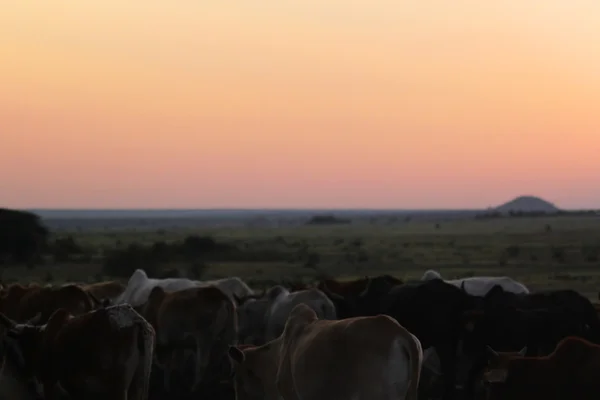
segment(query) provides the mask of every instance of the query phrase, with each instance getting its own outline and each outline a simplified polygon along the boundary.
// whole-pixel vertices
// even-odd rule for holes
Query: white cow
[[[255,294],[254,292],[241,278],[237,277],[230,277],[221,279],[205,281],[198,282],[201,286],[208,285],[213,285],[217,287],[235,301],[235,297],[241,298]]]
[[[478,276],[466,278],[447,280],[443,280],[447,283],[459,288],[464,285],[464,290],[469,294],[475,296],[484,296],[496,285],[502,287],[505,291],[520,294],[528,294],[529,290],[525,285],[507,276]],[[427,270],[424,274],[421,280],[443,279],[437,271],[431,270]]]
[[[281,286],[277,285],[268,290],[261,298],[256,299],[252,298],[245,301],[238,307],[239,329],[240,338],[246,343],[261,344],[277,337],[282,333],[289,314],[296,305],[303,303],[310,307],[320,319],[331,320],[336,319],[336,312],[334,304],[323,292],[315,288],[292,292]]]
[[[149,278],[143,269],[136,269],[128,281],[125,291],[115,299],[114,304],[121,304],[128,303],[134,307],[137,307],[147,302],[150,293],[154,287],[160,287],[166,292],[173,292],[198,286],[197,282],[184,278],[177,278],[157,279]]]
[[[237,277],[226,278],[217,280],[207,281],[197,281],[184,278],[173,278],[159,279],[149,278],[143,269],[136,269],[128,281],[127,286],[124,292],[114,300],[114,304],[130,303],[134,308],[146,303],[151,292],[154,287],[160,287],[167,293],[174,292],[194,287],[215,286],[231,298],[234,295],[241,297],[252,294],[252,289],[243,281]]]
[[[445,280],[445,282],[459,288],[463,288],[467,293],[473,296],[485,296],[493,287],[497,285],[501,287],[506,291],[518,294],[528,294],[529,290],[525,285],[507,276],[499,276],[495,277],[489,276],[477,276],[468,278]],[[434,348],[431,347],[423,351],[423,367],[428,369],[431,372],[437,375],[441,375],[441,368],[438,355]],[[472,362],[462,352],[460,343],[457,353],[457,361],[458,381],[464,381]],[[421,279],[422,280],[443,279],[439,272],[432,270],[427,270]]]

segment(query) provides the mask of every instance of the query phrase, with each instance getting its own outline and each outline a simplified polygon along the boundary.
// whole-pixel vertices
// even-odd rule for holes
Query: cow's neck
[[[263,365],[262,373],[263,375],[262,379],[265,389],[266,399],[277,399],[279,395],[276,383],[281,350],[280,338],[278,338],[264,345],[259,348],[259,355],[262,359],[261,365]]]

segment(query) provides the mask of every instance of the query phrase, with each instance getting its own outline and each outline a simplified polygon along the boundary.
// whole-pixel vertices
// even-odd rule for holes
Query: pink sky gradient
[[[480,1],[340,1],[220,1],[108,0],[66,1],[31,0],[6,2],[0,13],[0,191],[3,206],[59,208],[267,208],[470,208],[495,205],[521,194],[535,194],[566,208],[600,208],[600,2],[577,0],[484,2]]]

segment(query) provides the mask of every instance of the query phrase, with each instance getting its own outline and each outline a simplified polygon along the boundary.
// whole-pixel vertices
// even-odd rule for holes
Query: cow
[[[517,353],[504,353],[488,348],[490,355],[489,361],[483,376],[484,383],[487,387],[489,400],[507,399],[520,400],[530,399],[561,400],[569,398],[581,400],[596,400],[600,395],[600,380],[597,375],[600,368],[600,346],[578,337],[568,337],[560,341],[553,352],[549,356],[537,357],[525,357],[526,347]]]
[[[157,334],[156,361],[164,370],[164,388],[167,392],[171,390],[171,382],[172,376],[175,371],[184,367],[188,352],[195,354],[194,370],[194,378],[191,389],[193,391],[197,389],[204,378],[211,360],[218,361],[226,357],[228,345],[236,343],[237,333],[237,317],[235,305],[232,300],[219,289],[212,286],[191,288],[169,293],[157,285],[151,292],[147,302],[141,309],[141,313],[153,326]]]
[[[411,399],[416,400],[422,359],[422,350],[419,340],[389,316],[381,315],[332,321],[319,320],[314,310],[306,304],[299,304],[291,311],[283,332],[279,337],[259,347],[248,347],[241,349],[234,346],[230,347],[229,356],[234,363],[236,399],[296,400],[301,399],[325,400],[367,399],[372,400]]]
[[[238,312],[240,324],[240,339],[241,343],[261,344],[277,337],[282,333],[286,322],[290,313],[295,306],[301,303],[305,303],[314,310],[318,317],[322,319],[336,319],[336,313],[335,306],[325,294],[316,288],[292,292],[281,286],[277,285],[268,290],[262,299],[249,299],[241,304]]]
[[[332,279],[324,279],[317,284],[317,288],[323,291],[327,290],[327,292],[334,293],[343,296],[341,297],[355,296],[364,291],[368,283],[372,280],[378,280],[387,282],[392,286],[398,285],[403,283],[403,281],[390,275],[385,274],[380,276],[372,277],[364,276],[366,277],[348,281],[340,281]]]
[[[313,287],[313,285],[309,284],[306,283],[300,280],[284,280],[283,282],[283,286],[284,286],[291,292],[295,292],[309,289]]]
[[[458,279],[446,280],[444,281],[457,287],[462,287],[470,294],[476,296],[485,296],[495,285],[499,286],[506,291],[518,294],[528,294],[529,290],[525,285],[507,276],[478,276],[472,277]],[[423,281],[435,279],[442,279],[441,275],[436,271],[432,270],[427,270],[421,279]]]
[[[143,269],[136,269],[129,280],[126,288],[123,293],[114,300],[114,304],[119,304],[128,303],[135,307],[143,305],[148,299],[150,293],[154,287],[160,287],[166,292],[175,292],[181,290],[198,287],[216,286],[233,300],[233,296],[244,296],[253,294],[252,290],[244,281],[237,277],[227,278],[209,281],[196,281],[185,278],[173,278],[159,279],[149,278]]]
[[[0,399],[5,400],[40,400],[41,398],[38,393],[35,379],[28,375],[26,370],[23,369],[20,359],[21,354],[18,347],[7,346],[11,339],[6,337],[7,331],[3,324],[0,323],[0,353],[2,360],[0,368]],[[41,314],[38,313],[35,317],[25,322],[25,324],[33,325],[37,324],[40,318]]]
[[[10,318],[18,322],[22,322],[34,316],[38,313],[41,313],[41,323],[46,322],[53,312],[60,308],[63,308],[73,315],[82,315],[96,308],[92,299],[83,289],[76,285],[72,284],[58,287],[31,285],[28,288],[17,284],[9,287],[0,299],[0,311]]]
[[[461,322],[465,312],[479,307],[479,298],[468,294],[459,288],[440,279],[429,280],[407,283],[394,287],[380,299],[374,299],[369,303],[363,305],[362,311],[369,315],[373,315],[377,313],[386,314],[394,318],[417,337],[421,341],[427,357],[431,356],[431,348],[436,352],[440,365],[439,370],[443,373],[444,387],[444,400],[455,398],[455,392],[457,355],[459,354],[459,343],[463,332]]]
[[[154,287],[159,286],[166,292],[174,292],[180,290],[197,287],[197,283],[191,280],[184,278],[175,278],[159,279],[149,278],[144,270],[140,269],[136,269],[131,276],[123,293],[114,300],[114,304],[122,304],[127,303],[135,307],[140,306],[147,302],[150,293]]]
[[[600,342],[600,321],[595,308],[587,298],[572,290],[560,290],[544,291],[527,294],[516,294],[507,292],[497,285],[483,297],[483,304],[479,310],[469,311],[463,315],[462,322],[464,329],[464,349],[476,361],[470,371],[467,384],[468,395],[472,394],[476,380],[486,362],[485,346],[489,345],[500,351],[515,351],[525,346],[528,348],[528,356],[546,355],[550,353],[561,339],[568,336],[578,336],[597,343]]]
[[[105,281],[88,284],[81,284],[82,289],[86,291],[95,301],[100,300],[101,305],[108,305],[125,291],[126,286],[121,283],[117,281]]]
[[[466,278],[449,280],[445,280],[445,282],[461,289],[469,295],[482,297],[487,295],[491,290],[497,287],[509,292],[517,294],[526,294],[530,292],[525,285],[506,276],[477,276]],[[458,363],[458,367],[457,371],[461,381],[468,379],[468,370],[472,368],[474,360],[470,357],[466,357],[460,350],[457,355]],[[436,375],[440,369],[440,359],[434,348],[425,349],[425,359],[424,366]],[[430,269],[425,272],[421,279],[423,281],[438,279],[443,279],[440,273]]]
[[[39,326],[17,323],[0,313],[0,324],[5,331],[4,344],[7,350],[6,355],[13,367],[40,384],[44,399],[53,399],[66,394],[71,398],[102,399],[110,398],[121,399],[146,400],[148,396],[148,386],[151,369],[155,334],[151,325],[128,305],[120,305],[97,310],[78,316],[74,316],[64,309],[56,310],[45,325]]]
[[[230,277],[221,279],[205,281],[199,281],[198,284],[200,286],[214,286],[218,288],[231,298],[234,299],[234,296],[241,298],[254,294],[254,292],[243,280],[238,277]]]
[[[376,303],[394,287],[403,284],[403,281],[388,275],[382,275],[370,278],[370,277],[348,282],[338,282],[334,280],[325,280],[318,284],[319,289],[328,296],[335,306],[338,318],[345,318],[369,314],[365,307],[369,308],[372,303]]]
[[[585,325],[588,332],[585,338],[594,342],[600,343],[600,319],[593,304],[587,298],[576,291],[568,289],[564,290],[553,290],[536,292],[524,295],[520,295],[505,291],[500,287],[494,287],[484,298],[484,306],[486,310],[500,310],[507,307],[519,308],[523,310],[539,309],[562,310],[564,315],[571,313],[571,318],[576,318],[580,321],[581,325]]]

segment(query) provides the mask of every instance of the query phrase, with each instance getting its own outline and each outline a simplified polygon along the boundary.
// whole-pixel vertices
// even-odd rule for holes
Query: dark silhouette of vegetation
[[[134,243],[124,248],[116,248],[108,252],[104,258],[103,271],[108,276],[129,277],[135,269],[142,268],[146,270],[149,275],[161,276],[172,272],[165,271],[167,265],[176,265],[183,266],[189,276],[198,277],[204,274],[210,262],[242,262],[287,261],[290,255],[274,250],[258,250],[240,249],[233,245],[215,241],[212,237],[191,235],[180,241],[169,243],[162,241],[155,242],[150,245],[143,245]]]
[[[350,224],[352,220],[339,218],[332,215],[318,215],[311,217],[307,223],[307,225],[324,225],[345,224]]]
[[[2,208],[0,210],[0,262],[7,264],[16,263],[25,264],[32,268],[39,259],[42,251],[46,249],[49,230],[43,225],[39,216],[29,212]]]
[[[68,237],[58,238],[52,242],[49,246],[49,253],[54,257],[54,261],[61,262],[67,262],[72,261],[74,257],[84,255],[85,252],[83,248],[77,243],[73,237],[69,235]]]
[[[541,211],[511,211],[504,213],[492,210],[475,215],[474,219],[484,219],[507,218],[527,218],[558,217],[588,216],[600,215],[599,212],[594,210],[568,211],[545,212]]]

